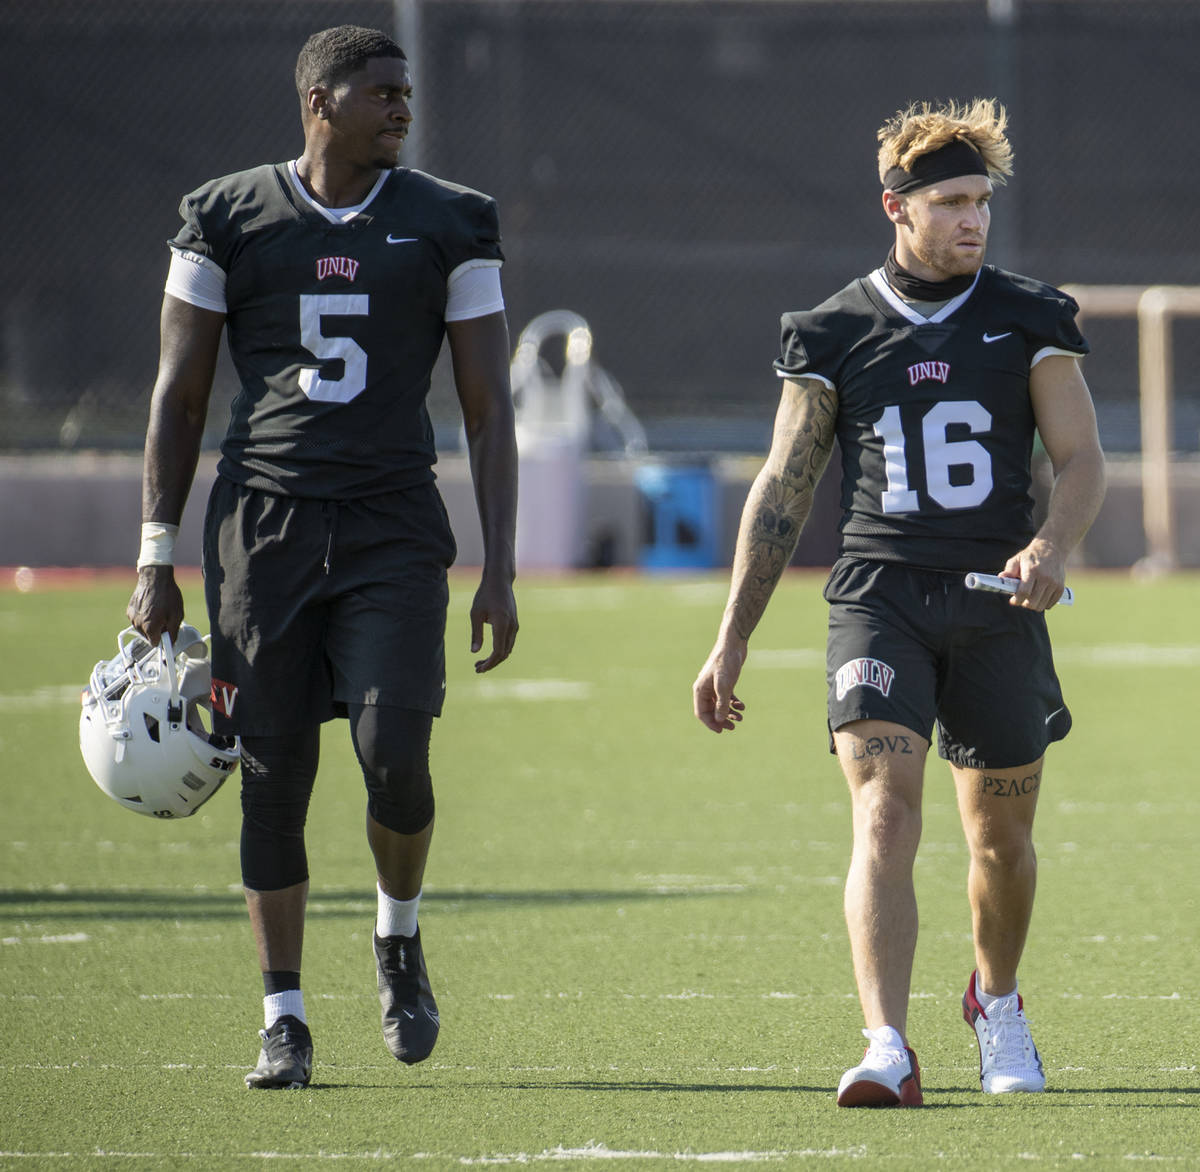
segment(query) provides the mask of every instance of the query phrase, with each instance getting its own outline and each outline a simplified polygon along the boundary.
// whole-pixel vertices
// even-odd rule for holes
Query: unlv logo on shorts
[[[213,677],[211,683],[210,698],[213,710],[228,718],[232,718],[239,688],[231,684]]]
[[[885,663],[873,658],[863,657],[846,662],[837,671],[835,677],[837,700],[842,700],[850,689],[859,686],[873,687],[887,697],[895,677],[895,670]]]

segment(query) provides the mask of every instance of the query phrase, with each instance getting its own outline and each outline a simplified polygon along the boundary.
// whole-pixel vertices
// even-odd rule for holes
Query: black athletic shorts
[[[853,720],[868,719],[896,722],[929,740],[936,720],[940,755],[961,767],[999,769],[1031,763],[1041,757],[1049,743],[1064,738],[1072,725],[1054,668],[1045,614],[1011,606],[1004,596],[966,589],[963,573],[932,571],[854,558],[841,558],[833,568],[823,593],[831,608],[827,648],[828,722],[831,733]]]
[[[287,734],[343,714],[349,703],[389,705],[440,715],[445,691],[444,633],[448,600],[447,570],[457,552],[443,504],[434,483],[343,502],[281,496],[250,489],[218,476],[211,493],[205,521],[203,556],[205,595],[211,626],[215,731],[259,736]]]

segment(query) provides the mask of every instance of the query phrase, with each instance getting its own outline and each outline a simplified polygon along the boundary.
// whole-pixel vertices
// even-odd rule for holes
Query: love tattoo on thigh
[[[855,738],[851,750],[851,758],[857,760],[878,757],[886,753],[904,755],[911,755],[913,751],[910,739],[907,735],[896,735],[892,736],[874,736],[863,739]]]

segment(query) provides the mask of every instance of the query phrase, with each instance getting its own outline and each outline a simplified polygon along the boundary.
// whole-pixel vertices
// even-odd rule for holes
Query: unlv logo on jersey
[[[316,271],[318,280],[324,280],[333,276],[340,276],[349,281],[354,281],[359,267],[359,261],[343,256],[325,257],[316,259]]]
[[[942,361],[922,361],[908,367],[909,383],[914,386],[923,380],[933,379],[942,383],[947,383],[950,367],[949,363]]]

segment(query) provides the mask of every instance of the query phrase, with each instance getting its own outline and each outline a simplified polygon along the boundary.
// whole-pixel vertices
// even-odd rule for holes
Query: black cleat
[[[256,1068],[244,1077],[248,1088],[264,1089],[275,1088],[300,1088],[308,1085],[311,1075],[313,1051],[311,1034],[306,1024],[295,1016],[285,1015],[277,1020],[270,1029],[259,1031],[263,1044]]]
[[[439,1030],[439,1015],[426,970],[418,929],[413,936],[373,937],[377,968],[383,1035],[390,1051],[398,1060],[411,1065],[426,1059],[434,1048]]]

